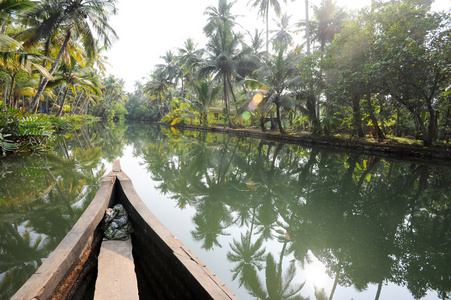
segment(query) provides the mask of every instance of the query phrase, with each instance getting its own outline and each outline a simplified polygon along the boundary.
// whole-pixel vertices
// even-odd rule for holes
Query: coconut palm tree
[[[103,82],[101,102],[101,106],[98,111],[97,116],[103,117],[110,107],[116,102],[123,104],[128,100],[127,96],[124,89],[125,82],[121,79],[116,78],[111,75],[104,79]]]
[[[309,11],[309,5],[308,0],[305,0],[305,4],[306,18],[305,20],[306,40],[307,54],[310,54],[310,28]]]
[[[287,88],[300,77],[296,76],[298,72],[297,65],[299,58],[298,54],[294,52],[286,53],[287,46],[284,42],[276,46],[278,53],[277,55],[268,55],[263,58],[263,64],[261,68],[255,72],[263,86],[267,87],[267,91],[260,105],[266,107],[265,111],[269,111],[271,106],[274,104],[276,105],[277,121],[280,133],[284,134],[285,132],[281,120],[280,108],[292,108],[294,105],[294,100],[286,94]],[[265,112],[262,115],[262,131],[264,128],[264,124]]]
[[[272,38],[273,41],[275,41],[280,44],[283,43],[290,45],[293,43],[293,39],[292,34],[293,34],[292,27],[290,24],[290,20],[291,16],[285,14],[278,19],[280,20],[274,20],[278,28],[277,30],[273,30],[270,32],[275,33],[273,37]]]
[[[25,11],[30,9],[36,5],[36,3],[28,0],[0,0],[0,28],[2,32],[0,32],[0,46],[1,44],[0,52],[5,53],[5,47],[7,48],[6,52],[10,51],[11,48],[16,48],[20,47],[21,43],[10,37],[4,34],[5,28],[10,20],[10,15]]]
[[[86,91],[95,95],[100,95],[101,91],[99,86],[96,80],[93,80],[93,76],[94,72],[92,68],[88,67],[83,67],[77,63],[74,57],[71,58],[69,63],[64,63],[59,67],[59,72],[55,74],[53,82],[48,87],[53,87],[59,85],[65,84],[64,92],[60,107],[56,115],[61,116],[66,102],[69,91],[71,91],[74,98],[77,94],[77,90],[81,90]]]
[[[235,127],[230,117],[229,98],[231,94],[236,104],[236,102],[231,79],[236,72],[238,64],[244,60],[247,54],[249,54],[249,48],[241,49],[240,45],[241,45],[242,38],[241,34],[236,34],[232,31],[231,26],[226,20],[220,26],[209,35],[210,39],[207,45],[206,50],[207,57],[206,61],[201,63],[199,72],[200,76],[213,75],[213,79],[221,81],[223,86],[223,93],[228,122],[230,127]],[[220,0],[220,3],[225,1]]]
[[[188,38],[184,43],[184,48],[178,48],[179,56],[180,67],[182,74],[181,78],[182,80],[182,89],[181,96],[185,98],[185,90],[186,82],[194,80],[194,73],[196,68],[202,60],[202,56],[204,51],[203,49],[196,49],[197,45],[192,38]]]
[[[200,125],[207,125],[207,119],[208,109],[219,93],[222,87],[220,86],[212,87],[211,84],[205,81],[202,81],[195,84],[193,84],[193,88],[196,94],[195,96],[195,100],[192,100],[191,103],[194,107],[200,114]]]
[[[33,69],[37,70],[45,77],[50,79],[52,78],[45,68],[43,68],[37,63],[37,59],[41,58],[42,56],[24,52],[19,49],[19,51],[14,50],[10,48],[4,48],[7,49],[3,54],[3,58],[0,62],[0,67],[7,73],[10,78],[10,89],[8,98],[9,98],[10,107],[16,108],[18,104],[14,101],[17,100],[16,95],[14,93],[16,78],[20,73],[25,72],[31,76]]]
[[[297,26],[304,27],[306,28],[306,35],[308,42],[313,41],[319,43],[319,49],[324,52],[326,44],[332,42],[332,41],[336,34],[340,33],[342,25],[347,16],[345,10],[337,5],[333,0],[323,0],[320,6],[313,6],[314,12],[313,20],[303,20],[297,23]]]
[[[172,85],[177,86],[178,80],[182,77],[183,73],[182,73],[179,65],[178,58],[171,50],[168,50],[164,56],[160,56],[164,63],[160,64],[157,64],[155,67],[158,69],[162,70],[166,76],[166,80]]]
[[[62,35],[62,42],[57,55],[49,71],[50,75],[56,71],[70,40],[79,40],[84,46],[89,55],[95,57],[97,49],[96,41],[100,39],[105,47],[109,47],[112,42],[112,38],[117,38],[115,31],[111,28],[108,22],[111,15],[116,13],[115,0],[93,0],[89,1],[79,0],[58,1],[50,0],[44,0],[37,6],[25,14],[24,20],[26,24],[33,25],[18,36],[27,39],[23,47],[30,47],[41,42],[50,42],[54,36]],[[33,111],[50,79],[44,78],[40,82],[37,92],[28,110]]]
[[[231,9],[236,2],[236,1],[229,3],[225,0],[218,0],[218,7],[208,6],[204,14],[208,16],[207,24],[204,28],[204,32],[207,36],[211,36],[213,33],[227,29],[231,30],[236,23],[235,20],[237,16],[231,13]]]
[[[281,9],[280,2],[277,0],[250,0],[249,3],[253,2],[252,6],[254,7],[258,7],[258,12],[259,12],[261,16],[265,18],[266,28],[266,50],[268,53],[269,45],[269,13],[270,7],[271,5],[278,17],[281,13]],[[285,2],[286,4],[286,0],[282,0]]]
[[[167,79],[166,74],[161,69],[157,69],[150,75],[151,79],[145,84],[144,93],[150,96],[150,101],[156,101],[156,105],[159,111],[160,117],[164,116],[167,112],[166,95],[170,88],[170,83]]]

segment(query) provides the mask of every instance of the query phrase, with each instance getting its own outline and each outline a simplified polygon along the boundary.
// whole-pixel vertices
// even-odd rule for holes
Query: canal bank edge
[[[221,127],[208,127],[197,125],[171,125],[164,123],[157,123],[160,125],[188,130],[218,133],[224,133],[246,137],[256,138],[268,141],[278,142],[318,148],[330,151],[343,152],[354,152],[362,154],[379,156],[423,163],[430,163],[451,165],[451,147],[439,146],[426,147],[418,145],[394,144],[386,142],[367,142],[354,139],[348,139],[336,137],[316,136],[306,133],[296,133],[280,134],[279,132],[269,131],[264,132],[248,128],[240,128],[236,129]]]

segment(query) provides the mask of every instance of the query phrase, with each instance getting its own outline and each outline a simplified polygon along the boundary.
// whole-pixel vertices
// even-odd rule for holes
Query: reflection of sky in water
[[[230,270],[236,266],[227,260],[227,254],[234,239],[239,241],[241,233],[245,233],[248,229],[247,227],[239,228],[236,224],[224,229],[229,235],[220,235],[218,240],[222,247],[214,246],[213,250],[209,251],[201,248],[202,242],[195,241],[191,233],[195,226],[193,220],[196,210],[188,205],[182,210],[176,206],[176,201],[170,198],[171,194],[163,195],[155,188],[159,183],[152,180],[146,169],[146,165],[142,158],[133,157],[133,146],[125,146],[124,155],[120,158],[122,169],[131,179],[137,192],[150,209],[157,217],[173,234],[190,248],[218,277],[242,299],[253,299],[244,286],[240,287],[238,280],[232,281],[232,274]],[[305,281],[305,285],[299,294],[314,300],[315,287],[320,291],[323,287],[328,297],[332,289],[334,280],[325,273],[325,266],[309,251],[310,262],[304,265],[304,270],[296,261],[297,273],[291,285],[298,285]],[[337,286],[333,299],[352,299],[356,300],[363,299],[374,299],[378,288],[377,284],[371,284],[365,291],[359,292],[353,286],[347,287]],[[389,285],[383,284],[380,299],[413,299],[407,288],[390,283]],[[266,249],[268,254],[270,251],[278,262],[282,244],[276,239],[264,241],[263,245]],[[283,258],[284,273],[294,258],[292,253]],[[423,299],[431,300],[436,298],[436,292],[429,292]],[[261,269],[258,273],[263,286],[265,281],[265,271]],[[107,170],[111,170],[112,163],[105,162]],[[248,186],[253,187],[254,182],[248,181]]]

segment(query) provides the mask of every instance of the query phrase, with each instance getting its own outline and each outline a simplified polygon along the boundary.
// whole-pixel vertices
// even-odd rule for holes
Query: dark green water
[[[0,299],[8,299],[27,279],[58,244],[83,212],[95,194],[101,179],[111,168],[113,159],[120,158],[123,169],[132,180],[138,193],[158,218],[226,283],[242,299],[315,299],[448,299],[451,293],[451,169],[447,164],[437,165],[420,164],[355,154],[328,153],[293,145],[287,145],[227,135],[176,131],[143,124],[109,125],[96,124],[68,135],[50,153],[0,159]]]

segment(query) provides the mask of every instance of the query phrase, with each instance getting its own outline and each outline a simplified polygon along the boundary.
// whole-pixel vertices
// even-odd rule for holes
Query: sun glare
[[[263,98],[262,94],[258,93],[254,95],[252,101],[249,103],[248,108],[252,111],[256,109],[258,105],[263,99]]]
[[[304,270],[305,272],[305,277],[308,284],[318,289],[325,288],[327,289],[331,280],[327,274],[326,269],[322,263],[316,259],[316,258],[309,250],[309,257],[310,257],[312,261],[306,266]]]

